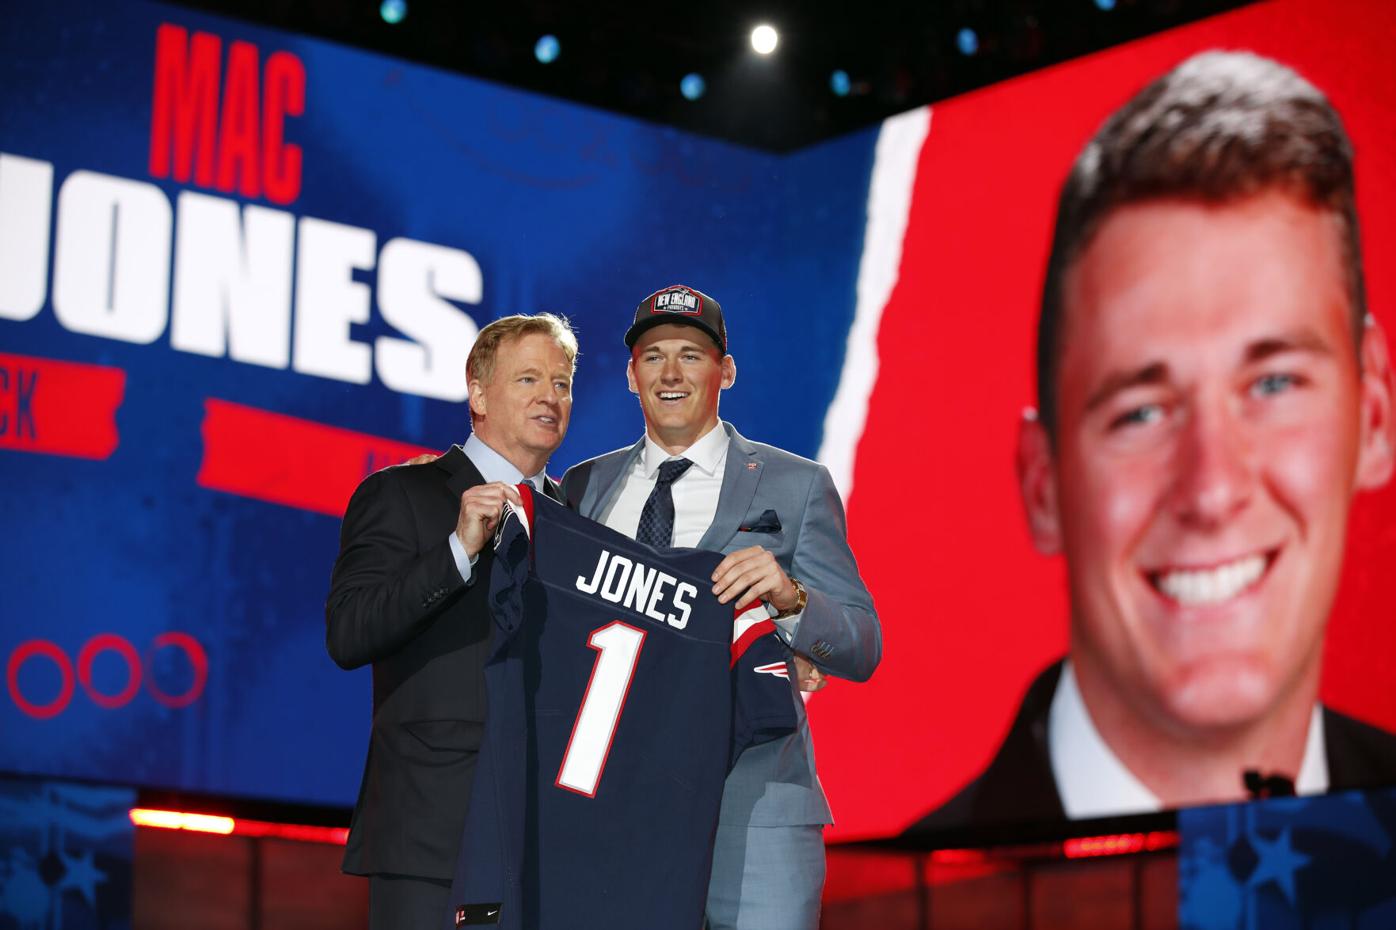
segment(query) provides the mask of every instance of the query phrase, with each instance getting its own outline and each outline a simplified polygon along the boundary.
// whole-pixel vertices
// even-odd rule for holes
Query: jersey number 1
[[[587,645],[598,652],[555,783],[559,787],[594,798],[624,705],[646,633],[618,620],[592,631]]]

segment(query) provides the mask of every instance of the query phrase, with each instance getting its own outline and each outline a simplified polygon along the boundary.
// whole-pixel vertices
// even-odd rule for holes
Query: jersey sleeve
[[[776,629],[763,604],[758,602],[735,612],[731,658],[732,718],[728,765],[729,771],[746,748],[782,737],[796,730],[798,725],[794,702],[796,698],[789,680],[788,650],[777,636]]]

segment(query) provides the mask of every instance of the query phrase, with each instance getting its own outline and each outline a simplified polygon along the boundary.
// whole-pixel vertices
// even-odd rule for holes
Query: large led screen
[[[1396,778],[1396,623],[1396,491],[1390,478],[1390,353],[1396,283],[1396,151],[1390,143],[1396,96],[1383,44],[1396,22],[1386,4],[1262,2],[932,106],[903,201],[907,219],[896,282],[847,366],[876,357],[863,423],[827,421],[821,456],[832,462],[859,426],[856,456],[848,465],[850,535],[885,625],[886,659],[869,684],[826,689],[812,700],[821,774],[844,836],[886,834],[914,824],[959,843],[966,827],[1102,816],[1246,796],[1245,771],[1265,791],[1293,781],[1300,792],[1364,786]],[[1193,60],[1169,98],[1132,111],[1122,132],[1138,144],[1088,152],[1085,176],[1144,174],[1170,194],[1100,221],[1068,280],[1058,344],[1056,440],[1024,415],[1037,405],[1037,325],[1061,187],[1089,139],[1146,85],[1199,53],[1246,50],[1293,69],[1332,102],[1351,139],[1368,325],[1353,311],[1353,270],[1340,209],[1308,210],[1287,167],[1246,195],[1183,195],[1164,176],[1207,178],[1233,161],[1283,162],[1293,139],[1260,113],[1297,92],[1300,124],[1330,149],[1339,147],[1295,76],[1248,57]],[[1120,160],[1168,150],[1162,139],[1208,111],[1214,141],[1187,152],[1171,170],[1157,161],[1123,168]]]

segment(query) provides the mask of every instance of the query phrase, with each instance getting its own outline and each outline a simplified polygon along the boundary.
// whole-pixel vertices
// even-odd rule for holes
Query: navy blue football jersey
[[[451,896],[450,927],[493,925],[508,928],[639,930],[701,928],[724,777],[743,748],[792,732],[796,719],[785,649],[761,603],[739,612],[711,595],[711,573],[722,557],[715,552],[648,548],[521,486],[525,507],[502,520],[489,584],[495,642],[486,669],[487,721]]]

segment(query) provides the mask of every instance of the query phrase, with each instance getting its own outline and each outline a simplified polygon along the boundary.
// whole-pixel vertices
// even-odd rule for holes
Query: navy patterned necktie
[[[643,506],[636,534],[636,541],[658,548],[664,548],[672,545],[675,516],[675,509],[672,493],[672,485],[693,463],[684,457],[661,463],[655,486]]]

